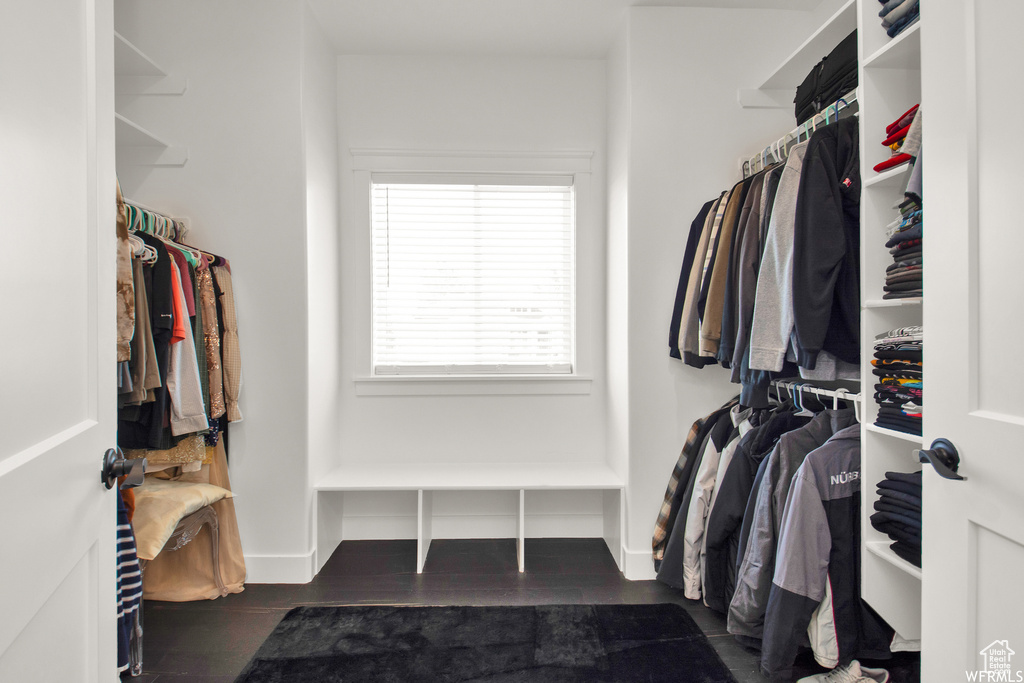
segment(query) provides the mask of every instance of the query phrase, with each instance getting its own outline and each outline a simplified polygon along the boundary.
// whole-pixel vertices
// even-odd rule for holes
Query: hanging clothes
[[[760,464],[766,459],[782,435],[806,425],[812,418],[796,415],[789,409],[781,409],[771,414],[760,426],[755,427],[741,439],[730,463],[718,481],[716,502],[709,515],[704,546],[706,557],[704,572],[704,601],[707,606],[722,614],[726,613],[735,590],[742,521]]]
[[[220,293],[219,298],[223,311],[223,335],[221,339],[223,383],[227,417],[230,422],[242,421],[242,415],[238,405],[238,401],[242,378],[241,358],[232,282],[229,266],[213,266],[213,275]]]
[[[718,458],[721,451],[726,445],[732,426],[730,411],[736,402],[731,403],[712,414],[706,422],[699,445],[692,457],[688,458],[680,484],[675,493],[673,505],[677,511],[671,522],[670,529],[657,575],[658,579],[674,587],[683,588],[685,584],[687,547],[686,538],[687,518],[693,494],[693,478],[704,458]]]
[[[753,520],[745,555],[742,559],[737,578],[736,589],[729,608],[727,627],[731,634],[759,640],[763,637],[765,615],[777,557],[777,548],[785,506],[794,474],[809,453],[822,445],[837,432],[856,423],[854,410],[827,410],[818,414],[804,427],[783,435],[767,460],[765,472],[757,492]]]
[[[818,130],[809,141],[801,177],[794,231],[793,273],[794,345],[798,364],[809,369],[815,369],[819,352],[825,350],[846,363],[859,364],[860,312],[860,185],[858,123],[855,118],[847,118]]]
[[[859,157],[855,119],[845,118],[816,130],[808,140],[791,146],[784,164],[772,166],[739,182],[716,200],[706,202],[691,223],[670,324],[670,355],[696,368],[717,363],[730,370],[731,381],[742,385],[741,405],[761,409],[768,407],[768,387],[773,376],[799,376],[816,381],[859,378]]]
[[[116,217],[116,275],[117,359],[118,363],[126,363],[131,357],[130,343],[133,337],[135,322],[135,301],[132,259],[132,250],[128,237],[127,213],[120,188],[118,183],[116,193],[117,210]]]
[[[125,671],[132,663],[132,644],[138,641],[141,637],[140,613],[142,597],[142,573],[136,553],[135,537],[129,519],[127,507],[118,486],[117,491],[116,563],[117,585],[117,657],[118,671]]]

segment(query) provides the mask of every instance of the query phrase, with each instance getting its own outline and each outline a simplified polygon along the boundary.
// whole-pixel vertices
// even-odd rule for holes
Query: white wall
[[[610,465],[624,481],[628,479],[629,465],[629,271],[628,247],[629,231],[629,175],[631,118],[628,13],[627,18],[607,58],[608,86],[608,196],[606,280],[607,321],[606,334],[608,347],[607,366],[609,388],[606,438]]]
[[[621,310],[623,302],[612,300],[611,319],[628,318],[628,462],[626,576],[634,579],[654,577],[650,540],[668,479],[692,422],[738,392],[721,368],[691,369],[668,356],[668,327],[689,225],[703,203],[740,179],[738,161],[776,138],[795,124],[790,110],[744,110],[737,105],[737,87],[756,87],[761,64],[779,64],[808,33],[809,13],[691,8],[637,7],[629,9],[626,55],[619,47],[612,53],[610,67],[615,87],[609,97],[628,102],[627,140],[622,140],[621,112],[611,133],[613,149],[626,149],[628,156],[628,243],[625,253],[612,252],[608,275],[620,280],[625,269],[628,283],[627,312]],[[621,239],[621,208],[609,225],[614,239]]]
[[[337,453],[340,436],[338,428],[340,365],[340,245],[338,223],[337,59],[333,48],[308,7],[303,9],[302,101],[303,149],[305,159],[308,290],[309,344],[309,474],[312,482],[332,467]]]
[[[350,463],[606,461],[604,432],[606,401],[604,317],[606,85],[603,60],[378,56],[342,56],[339,60],[339,104],[342,205],[342,342],[341,461]],[[369,260],[369,227],[364,220],[367,197],[354,178],[350,150],[365,148],[443,151],[512,152],[592,151],[589,218],[577,225],[578,341],[578,371],[594,378],[589,395],[477,396],[358,396],[353,380],[370,375]],[[596,516],[601,514],[600,500],[583,497],[580,504]]]
[[[181,168],[119,169],[128,197],[192,221],[191,242],[231,259],[243,370],[240,406],[245,420],[231,426],[229,459],[233,490],[250,581],[308,580],[311,549],[307,451],[307,366],[306,195],[300,100],[302,17],[299,4],[263,0],[224,0],[212,3],[201,0],[134,0],[117,4],[117,28],[173,74],[188,78],[186,94],[120,100],[117,105],[169,140],[189,147],[189,162]]]

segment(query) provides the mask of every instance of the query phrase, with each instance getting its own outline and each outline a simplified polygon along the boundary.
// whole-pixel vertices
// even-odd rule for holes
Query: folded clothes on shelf
[[[876,493],[878,497],[873,505],[874,512],[868,519],[875,529],[889,537],[893,542],[889,547],[898,556],[916,566],[921,568],[922,508],[922,477],[920,471],[914,473],[892,472],[885,472],[885,478],[877,484]]]

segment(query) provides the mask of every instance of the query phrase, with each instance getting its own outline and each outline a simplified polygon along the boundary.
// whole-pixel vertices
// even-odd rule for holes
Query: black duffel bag
[[[855,29],[823,59],[814,66],[796,91],[794,102],[797,125],[801,124],[858,86],[857,33]]]

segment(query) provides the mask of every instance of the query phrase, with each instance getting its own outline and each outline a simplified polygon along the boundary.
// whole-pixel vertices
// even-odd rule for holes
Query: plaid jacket
[[[735,398],[708,415],[698,419],[692,424],[677,462],[670,477],[663,502],[656,523],[652,541],[654,562],[660,562],[663,558],[669,535],[673,526],[674,518],[672,511],[672,503],[679,485],[679,481],[687,462],[695,453],[700,444],[699,436],[709,420],[724,409],[729,409],[738,402]]]

